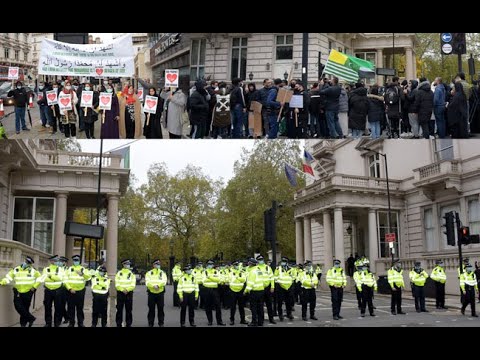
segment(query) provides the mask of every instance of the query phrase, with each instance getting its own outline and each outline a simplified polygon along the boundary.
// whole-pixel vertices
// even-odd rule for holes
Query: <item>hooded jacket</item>
[[[347,113],[349,109],[349,103],[348,105],[349,99],[348,94],[344,88],[341,88],[341,91],[339,99],[339,112],[342,113],[342,112]]]
[[[369,94],[368,97],[368,101],[369,105],[368,110],[368,119],[369,123],[379,122],[383,122],[385,119],[385,111],[384,98],[380,96],[371,94]]]
[[[352,91],[349,100],[349,120],[348,122],[349,128],[357,130],[364,130],[366,126],[366,118],[368,114],[369,105],[366,88],[361,87],[356,89]]]
[[[423,123],[429,121],[431,117],[433,109],[433,103],[434,95],[431,89],[431,84],[427,81],[420,83],[417,92],[415,96],[415,101],[414,106],[417,111],[419,119],[419,123]]]
[[[418,81],[414,80],[411,80],[412,85],[411,88],[407,94],[405,98],[406,106],[408,113],[417,113],[417,109],[415,107],[415,97],[418,90]]]
[[[204,83],[198,82],[194,85],[196,85],[197,90],[191,95],[189,103],[190,103],[190,108],[191,112],[190,119],[193,125],[199,125],[203,122],[207,121],[209,114],[209,104],[207,100],[207,92],[204,88]]]
[[[319,95],[325,95],[326,98],[325,111],[329,111],[338,112],[339,110],[339,100],[341,93],[341,88],[337,85],[333,86],[330,86],[321,90]]]

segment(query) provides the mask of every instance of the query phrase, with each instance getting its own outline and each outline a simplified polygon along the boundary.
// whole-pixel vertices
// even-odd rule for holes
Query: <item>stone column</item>
[[[383,49],[377,49],[376,62],[376,67],[379,68],[383,68]],[[384,76],[382,75],[377,75],[376,82],[377,84],[382,85],[383,85],[384,80]]]
[[[118,206],[119,196],[115,194],[109,194],[108,197],[107,222],[107,240],[106,238],[107,257],[106,261],[107,265],[107,272],[111,275],[115,275],[117,271],[117,256],[118,234]]]
[[[64,228],[67,217],[67,204],[68,192],[56,192],[56,201],[55,224],[55,230],[53,252],[54,254],[58,254],[60,256],[64,256],[66,247],[66,237],[64,233]]]
[[[406,71],[405,75],[408,81],[409,80],[416,78],[414,71],[414,66],[415,58],[413,54],[412,48],[405,48],[406,62]]]
[[[303,263],[304,261],[304,251],[303,244],[302,223],[302,218],[297,218],[295,219],[296,229],[296,263]]]
[[[323,222],[324,254],[324,260],[325,262],[324,267],[325,271],[329,269],[333,264],[332,260],[333,260],[332,238],[331,223],[331,216],[329,210],[323,212]]]
[[[377,228],[376,213],[376,209],[368,209],[368,222],[369,244],[369,250],[370,270],[374,273],[376,270],[376,266],[375,262],[378,258],[378,249]]]
[[[335,258],[342,262],[342,266],[345,267],[344,239],[343,237],[344,233],[343,224],[343,219],[342,208],[334,208],[334,223],[335,245]]]
[[[306,262],[308,260],[312,261],[312,246],[311,225],[311,217],[304,217],[304,256]]]

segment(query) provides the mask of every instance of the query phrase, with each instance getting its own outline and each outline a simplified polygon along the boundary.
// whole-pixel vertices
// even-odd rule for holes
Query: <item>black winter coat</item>
[[[310,93],[310,97],[309,112],[317,116],[320,114],[320,107],[321,101],[320,92],[317,88],[317,90],[312,90]]]
[[[369,105],[368,110],[368,119],[369,123],[378,122],[379,122],[383,123],[385,119],[385,108],[384,101],[383,97],[375,95],[369,94],[368,97],[368,101]]]
[[[199,125],[203,122],[207,121],[209,114],[209,104],[206,99],[206,90],[204,95],[196,91],[195,91],[190,97],[190,107],[191,113],[190,118],[192,125]]]
[[[326,88],[321,90],[320,93],[321,95],[325,95],[326,98],[325,111],[339,111],[339,99],[341,92],[341,88],[337,85],[335,86],[330,86]]]
[[[369,108],[369,103],[367,95],[367,88],[359,88],[352,91],[349,100],[349,120],[348,122],[349,128],[357,130],[364,130],[366,126],[366,118],[368,114]]]
[[[415,101],[414,106],[417,111],[418,115],[418,120],[420,124],[430,121],[432,114],[433,110],[433,106],[434,94],[431,90],[431,86],[429,82],[421,83],[415,96]]]
[[[8,97],[12,97],[12,95],[14,99],[14,103],[15,107],[25,107],[28,105],[29,97],[27,90],[23,87],[20,89],[16,89],[9,91],[7,95]]]

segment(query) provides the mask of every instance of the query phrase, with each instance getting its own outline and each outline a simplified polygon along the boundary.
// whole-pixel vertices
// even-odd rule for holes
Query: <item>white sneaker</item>
[[[48,124],[45,125],[46,128],[50,128],[50,125]]]

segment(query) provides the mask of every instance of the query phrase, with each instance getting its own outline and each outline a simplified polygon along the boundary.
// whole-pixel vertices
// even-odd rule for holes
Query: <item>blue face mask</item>
[[[104,277],[106,273],[104,272],[99,272],[99,275],[103,277],[103,275]]]
[[[21,267],[23,268],[21,269],[25,269],[29,266],[28,265],[27,263],[22,263]]]
[[[186,272],[185,270],[186,274],[190,275],[192,272],[192,270],[186,270]]]
[[[213,265],[207,265],[207,269],[212,269],[213,267]]]
[[[106,89],[107,94],[108,93],[112,93],[113,91],[113,89],[109,88],[110,89]]]
[[[76,266],[80,265],[80,261],[73,261],[73,265]]]
[[[59,261],[58,261],[54,264],[60,267],[63,266],[63,262]]]
[[[20,89],[22,88],[22,86],[18,86],[15,88]]]
[[[91,88],[88,86],[86,86],[85,89],[86,91],[90,91]]]
[[[265,264],[265,261],[264,260],[260,260],[259,259],[258,264],[261,265]]]
[[[124,266],[125,269],[130,269],[130,264],[127,264],[125,265]]]
[[[340,264],[335,264],[334,267],[336,268],[340,268]]]
[[[154,265],[155,270],[156,269],[160,269],[162,267],[159,265]]]

